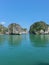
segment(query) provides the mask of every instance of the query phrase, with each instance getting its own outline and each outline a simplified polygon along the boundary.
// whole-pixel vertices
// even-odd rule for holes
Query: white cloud
[[[3,24],[4,26],[5,22],[3,21],[1,22],[0,23],[1,24]]]

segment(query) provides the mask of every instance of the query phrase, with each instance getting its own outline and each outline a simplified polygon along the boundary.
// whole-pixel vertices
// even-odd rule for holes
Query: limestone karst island
[[[26,28],[22,28],[19,24],[13,23],[12,23],[7,27],[6,27],[1,24],[0,25],[0,34],[12,34],[10,35],[19,34],[23,34],[27,33],[27,29]]]
[[[47,24],[43,21],[40,21],[36,22],[30,26],[30,30],[28,31],[32,34],[49,34],[49,25]]]
[[[24,34],[28,33],[28,30],[26,28],[22,28],[19,24],[13,23],[11,23],[11,25],[10,23],[8,27],[3,26],[5,25],[0,24],[0,34],[9,34],[14,35],[17,34],[15,35],[20,34]],[[49,34],[49,25],[47,24],[43,21],[39,21],[34,23],[30,26],[29,33],[32,34]]]

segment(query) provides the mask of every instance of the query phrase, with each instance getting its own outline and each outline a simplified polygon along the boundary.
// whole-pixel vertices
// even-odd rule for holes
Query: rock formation
[[[36,22],[30,26],[30,28],[29,32],[33,34],[49,34],[49,24],[48,26],[45,22],[41,21],[38,21],[40,22]]]
[[[19,34],[26,33],[26,29],[24,30],[19,24],[13,23],[8,26],[8,30],[9,34]]]

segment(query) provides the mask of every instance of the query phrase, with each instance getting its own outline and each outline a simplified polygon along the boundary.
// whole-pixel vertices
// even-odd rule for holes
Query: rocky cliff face
[[[8,26],[8,30],[9,34],[20,34],[21,30],[21,26],[19,24],[13,23]]]
[[[21,33],[26,32],[26,29],[24,32],[24,30],[19,24],[13,23],[8,26],[8,30],[9,34],[23,34]]]

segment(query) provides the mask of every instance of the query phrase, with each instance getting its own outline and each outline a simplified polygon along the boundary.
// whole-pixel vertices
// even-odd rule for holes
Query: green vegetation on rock
[[[4,26],[1,24],[0,25],[0,34],[20,34],[27,33],[27,29],[26,28],[22,28],[19,24],[13,23],[11,23],[8,27],[8,28]]]
[[[8,28],[7,28],[1,24],[0,25],[0,34],[5,34],[8,30]]]
[[[48,25],[43,21],[38,21],[40,22],[36,22],[30,26],[30,28],[29,32],[35,34],[40,34],[40,31],[43,30],[44,32],[48,29]]]
[[[27,31],[27,29],[23,28],[18,24],[14,23],[13,23],[8,26],[8,30],[9,34],[21,34]]]
[[[8,30],[9,34],[17,34],[21,32],[21,26],[19,24],[13,23],[8,26]]]

